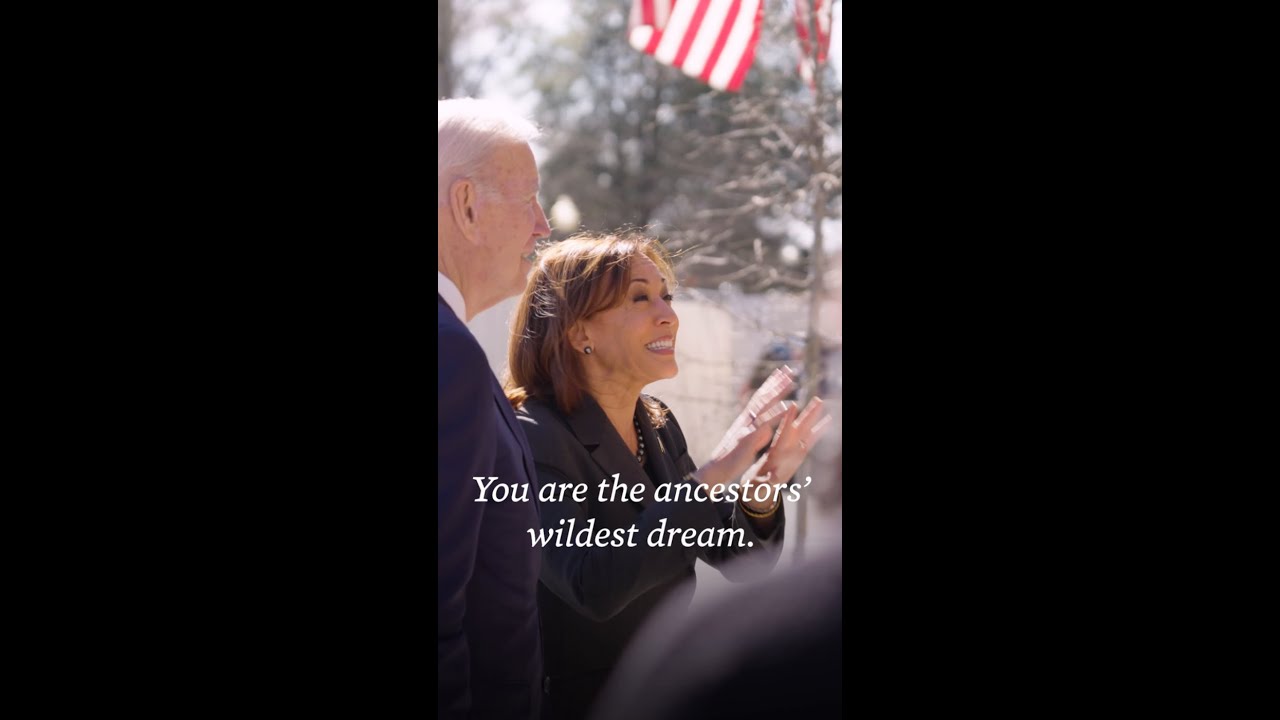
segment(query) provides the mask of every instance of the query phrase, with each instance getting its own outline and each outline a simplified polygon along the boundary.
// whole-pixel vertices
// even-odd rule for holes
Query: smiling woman
[[[582,235],[552,245],[539,255],[512,323],[507,392],[533,453],[538,487],[583,483],[611,475],[620,486],[645,490],[636,497],[607,497],[594,493],[572,498],[539,495],[539,516],[544,538],[565,527],[585,528],[617,538],[622,531],[637,542],[586,545],[543,544],[538,600],[544,645],[544,720],[584,717],[626,645],[657,602],[685,592],[691,598],[697,558],[717,567],[731,580],[743,580],[769,572],[781,552],[785,519],[777,494],[747,494],[761,475],[771,484],[788,482],[812,443],[822,402],[816,401],[798,417],[795,408],[773,412],[793,383],[785,370],[765,383],[722,442],[723,451],[700,467],[691,459],[680,425],[660,400],[641,393],[647,384],[677,375],[680,322],[671,300],[676,281],[668,255],[656,240],[637,234]],[[732,500],[704,491],[741,483],[744,490]],[[770,447],[757,473],[746,472],[766,444]]]
[[[633,400],[645,385],[677,374],[674,349],[679,320],[671,304],[675,280],[670,258],[659,243],[639,234],[602,236],[582,234],[550,246],[543,251],[516,310],[509,353],[508,395],[517,408],[529,397],[552,399],[569,414],[577,410],[590,390],[590,374],[598,389],[635,389]],[[649,418],[657,427],[666,422],[656,400],[645,398]],[[629,412],[625,425],[631,427]]]

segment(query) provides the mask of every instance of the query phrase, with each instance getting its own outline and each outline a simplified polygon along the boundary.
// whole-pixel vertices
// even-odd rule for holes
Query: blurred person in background
[[[594,707],[591,720],[702,720],[706,718],[777,720],[784,718],[843,718],[842,575],[842,549],[834,544],[802,563],[780,571],[759,582],[722,588],[690,614],[678,602],[668,602],[656,610],[628,648]],[[841,484],[840,464],[837,459],[835,484]]]
[[[836,549],[827,549],[803,563],[778,571],[762,582],[728,587],[690,613],[674,601],[655,610],[652,620],[641,627],[589,716],[594,720],[705,720],[709,718],[755,719],[764,720],[836,718],[843,717],[842,590],[841,553]]]
[[[537,492],[531,451],[478,342],[465,325],[474,315],[522,290],[531,266],[535,241],[549,236],[549,227],[537,200],[539,176],[529,144],[539,131],[507,107],[490,101],[459,99],[438,102],[438,566],[438,718],[505,718],[524,720],[539,715],[541,702],[541,650],[536,599],[541,554],[529,545],[525,530],[539,525],[536,502],[478,503],[475,477],[498,477],[504,483],[527,483]]]
[[[578,502],[566,494],[540,504],[543,531],[618,530],[637,527],[630,542],[582,547],[544,546],[539,601],[543,627],[545,674],[544,720],[584,718],[625,647],[656,604],[676,593],[675,605],[688,606],[697,558],[719,568],[732,581],[767,575],[781,552],[785,523],[779,486],[789,481],[822,431],[825,420],[821,400],[815,398],[802,413],[780,401],[794,384],[790,373],[781,369],[764,382],[708,462],[699,468],[690,457],[680,425],[661,400],[640,393],[647,384],[676,375],[675,347],[680,324],[671,302],[676,279],[662,245],[642,235],[587,235],[556,243],[541,253],[512,322],[507,391],[533,449],[539,486],[587,484],[586,498]],[[722,545],[688,547],[659,533],[666,546],[649,546],[650,532],[671,529],[741,530],[742,548],[734,539]],[[611,489],[615,473],[621,486],[646,488],[640,501],[600,496],[601,480]],[[692,501],[657,501],[654,494],[662,485],[685,486]],[[752,495],[757,485],[765,485],[763,495]],[[755,453],[768,447],[758,464]]]

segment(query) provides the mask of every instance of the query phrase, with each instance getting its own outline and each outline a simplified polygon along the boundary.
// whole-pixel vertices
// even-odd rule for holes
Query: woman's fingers
[[[823,432],[832,420],[832,416],[823,411],[821,398],[814,398],[799,417],[792,423],[797,441],[806,454],[820,439]]]
[[[727,464],[730,469],[730,477],[735,478],[740,477],[755,461],[756,454],[768,444],[774,432],[767,425],[750,432],[739,440],[736,446],[722,458]]]
[[[813,398],[801,412],[796,403],[790,403],[786,411],[782,416],[782,420],[760,474],[768,474],[773,482],[788,482],[830,424],[833,416],[825,413],[821,399]]]
[[[820,397],[814,397],[807,405],[804,410],[794,422],[795,426],[800,433],[802,438],[809,433],[814,425],[820,417],[820,413],[824,404]]]
[[[756,444],[745,439],[753,433],[765,430],[765,445],[771,437],[776,441],[795,419],[795,403],[789,404],[781,399],[793,390],[795,383],[794,373],[789,367],[783,366],[772,372],[752,396],[743,412],[736,419],[712,453],[713,460],[723,457],[745,444]],[[775,434],[774,430],[781,422],[783,428]],[[764,445],[756,445],[753,451],[757,451]]]
[[[786,395],[794,387],[794,379],[789,368],[783,367],[774,371],[753,395],[749,402],[745,412],[754,420],[759,416],[773,407],[778,400]]]
[[[789,403],[786,401],[779,401],[774,404],[763,413],[757,416],[755,423],[757,427],[767,424],[776,426],[775,420],[794,407],[794,403]],[[795,419],[793,415],[791,419]]]
[[[793,403],[788,404],[784,402],[786,409],[783,413],[780,421],[777,426],[779,428],[774,436],[773,446],[775,447],[783,442],[788,434],[792,431],[797,412],[797,406]]]

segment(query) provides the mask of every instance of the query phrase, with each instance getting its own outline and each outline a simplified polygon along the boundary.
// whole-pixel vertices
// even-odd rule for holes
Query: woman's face
[[[596,382],[642,387],[658,380],[674,377],[678,371],[675,356],[675,345],[679,322],[673,308],[666,280],[652,261],[642,254],[632,260],[630,283],[620,305],[598,313],[583,323],[592,353],[585,361]]]

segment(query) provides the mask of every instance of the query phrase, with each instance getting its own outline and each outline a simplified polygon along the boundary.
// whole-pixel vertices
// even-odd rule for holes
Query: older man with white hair
[[[479,344],[466,325],[476,314],[523,290],[534,256],[535,242],[551,232],[538,200],[539,176],[529,142],[539,133],[534,126],[500,103],[475,99],[453,99],[438,102],[438,653],[438,716],[445,718],[538,718],[541,704],[541,645],[536,595],[541,553],[529,542],[528,529],[538,527],[536,476],[528,443]],[[477,501],[481,496],[479,479],[482,484],[527,485],[528,500]]]

